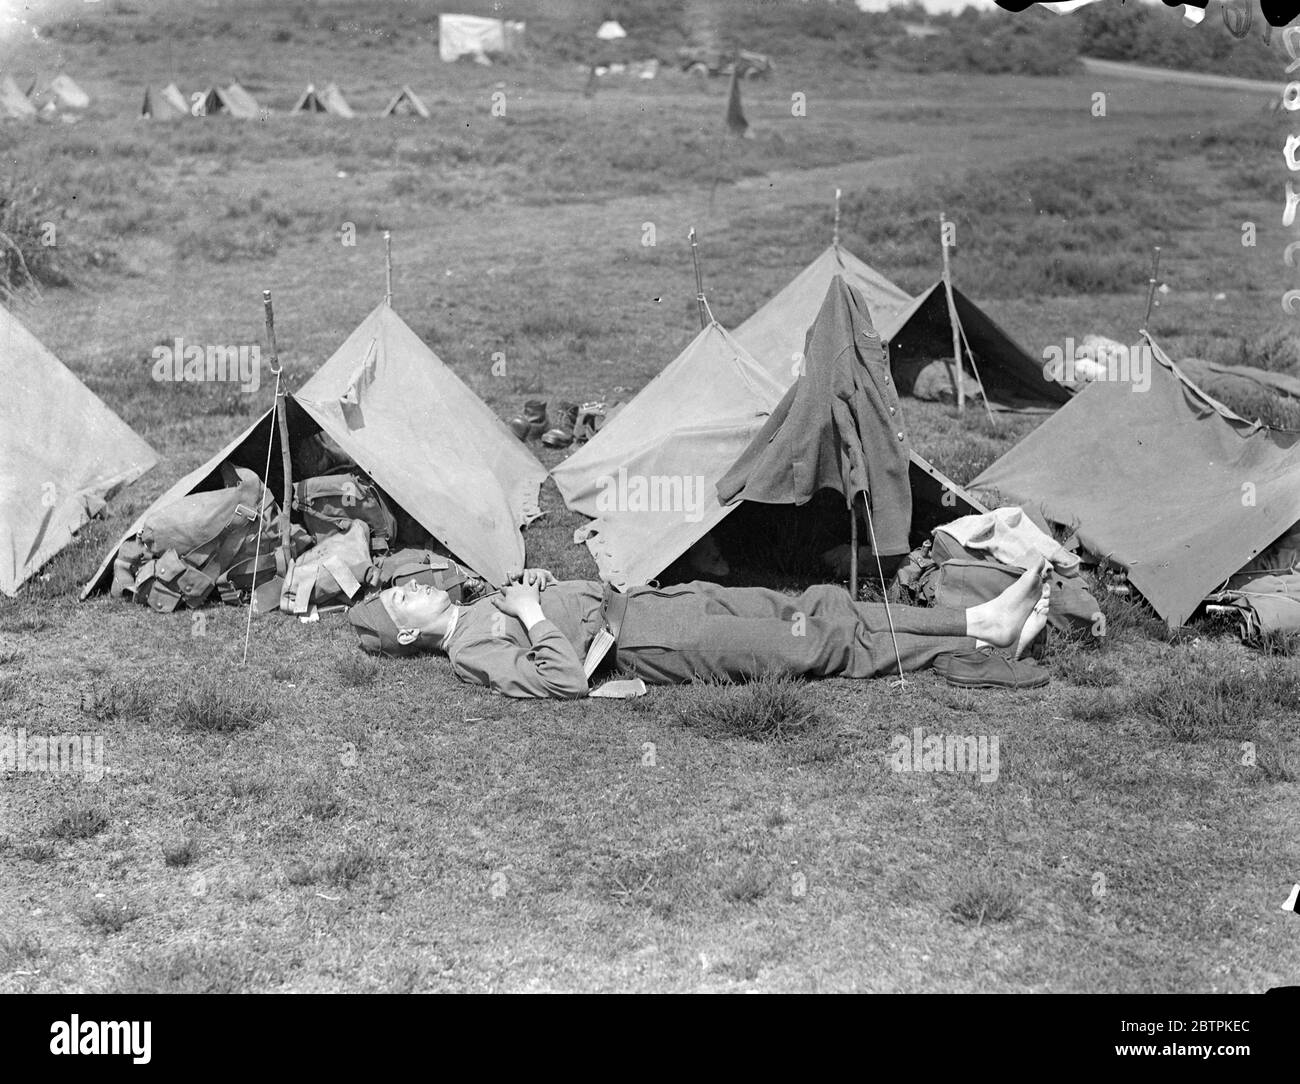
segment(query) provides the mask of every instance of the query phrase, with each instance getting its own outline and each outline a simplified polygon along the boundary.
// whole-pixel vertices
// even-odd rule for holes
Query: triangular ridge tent
[[[217,86],[210,87],[204,94],[203,105],[203,116],[211,116],[225,114],[241,119],[257,119],[260,115],[260,110],[255,100],[236,82],[223,89]]]
[[[160,120],[177,119],[190,116],[189,103],[174,82],[157,92],[150,87],[145,88],[140,117]]]
[[[5,76],[0,82],[0,118],[19,119],[34,119],[37,115],[37,109],[10,76]]]
[[[1150,380],[1095,380],[981,474],[970,486],[979,492],[1022,507],[1032,515],[1074,533],[1082,549],[1126,569],[1129,581],[1171,628],[1182,625],[1212,591],[1300,522],[1300,433],[1270,430],[1241,418],[1197,387],[1148,336]]]
[[[91,100],[88,94],[67,74],[59,74],[34,99],[39,102],[52,102],[60,109],[82,110],[90,106]]]
[[[416,115],[426,119],[430,118],[430,112],[425,105],[408,86],[403,85],[380,114],[381,117],[400,115]]]
[[[694,545],[728,513],[718,503],[715,485],[722,472],[751,440],[782,395],[782,389],[718,323],[712,322],[589,442],[550,472],[569,508],[597,518],[576,533],[575,542],[586,542],[603,579],[620,588],[648,582]]]
[[[242,119],[257,119],[262,112],[258,104],[252,96],[237,82],[232,82],[225,90],[225,100],[228,108],[232,115]]]
[[[612,41],[622,39],[627,37],[627,33],[620,23],[614,20],[607,20],[601,24],[596,33],[596,37],[603,41]]]
[[[841,493],[846,522],[850,501],[860,506],[859,495],[866,495],[873,511],[875,551],[880,556],[906,555],[932,527],[967,514],[985,512],[980,503],[911,450],[893,386],[889,382],[883,348],[862,294],[839,275],[832,278],[806,340],[804,361],[799,374],[757,434],[718,482],[718,498],[725,507],[745,502],[773,505],[804,506],[826,490]],[[860,545],[872,547],[871,533],[859,538]]]
[[[290,112],[305,112],[335,115],[347,118],[356,115],[335,83],[331,83],[318,93],[313,85],[309,85],[297,102],[292,108]]]
[[[523,569],[524,545],[520,529],[541,514],[537,495],[547,472],[483,401],[457,377],[386,303],[379,304],[299,391],[286,395],[291,444],[323,431],[401,508],[467,566],[496,586],[504,584],[509,573]],[[273,407],[208,461],[173,485],[152,507],[160,507],[190,493],[219,487],[222,461],[246,467],[261,475],[266,468],[267,440],[272,441],[268,487],[278,501],[284,485],[278,435],[274,435]],[[108,587],[116,548],[137,532],[150,513],[146,511],[124,535],[83,590],[82,597]]]
[[[16,317],[0,306],[0,374],[6,391],[0,398],[0,593],[13,598],[20,586],[72,540],[76,532],[118,490],[138,478],[157,463],[157,454],[42,344]]]
[[[293,113],[302,112],[317,113],[326,113],[327,109],[313,85],[310,83],[302,95],[289,111]]]
[[[955,286],[952,291],[958,319],[975,361],[988,404],[1001,409],[1020,412],[1052,411],[1070,400],[1070,390],[1044,376],[1044,362],[1032,356]],[[951,324],[943,281],[933,284],[901,311],[880,322],[880,335],[889,347],[891,366],[901,394],[909,395],[922,368],[936,360],[951,362],[953,350]],[[964,343],[962,357],[966,380],[974,383]]]
[[[464,56],[469,56],[479,63],[490,63],[493,55],[514,55],[522,50],[525,31],[525,23],[480,16],[457,14],[439,14],[439,58],[447,63]]]
[[[786,389],[795,381],[797,359],[802,356],[807,331],[814,321],[834,276],[840,275],[863,296],[876,326],[905,309],[912,301],[911,296],[841,246],[832,244],[786,286],[734,330],[734,338]]]
[[[333,83],[329,83],[320,94],[320,100],[329,114],[346,118],[355,117],[355,113],[338,86]]]

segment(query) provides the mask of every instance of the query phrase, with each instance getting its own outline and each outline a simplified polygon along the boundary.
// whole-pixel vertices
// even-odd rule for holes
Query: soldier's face
[[[452,605],[448,593],[430,585],[413,582],[385,589],[380,596],[387,611],[399,629],[415,629],[424,631],[433,627]]]

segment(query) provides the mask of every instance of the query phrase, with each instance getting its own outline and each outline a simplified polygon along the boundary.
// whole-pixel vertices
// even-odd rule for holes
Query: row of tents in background
[[[1059,384],[967,297],[957,294],[959,321],[979,367],[985,398],[1003,408],[1055,413],[963,489],[911,450],[912,522],[902,526],[914,538],[943,522],[997,503],[1019,503],[1043,528],[1069,533],[1084,552],[1116,563],[1169,626],[1182,625],[1209,595],[1240,608],[1254,628],[1300,627],[1300,537],[1300,441],[1239,417],[1192,382],[1149,338],[1153,360],[1150,390],[1138,395],[1130,383],[1100,380],[1074,390]],[[808,372],[843,359],[799,358],[807,331],[836,290],[860,295],[884,344],[899,393],[916,392],[916,376],[945,355],[952,331],[939,284],[914,298],[835,243],[732,333],[711,318],[686,349],[575,453],[550,472],[569,507],[594,517],[574,538],[587,543],[603,578],[619,588],[649,581],[690,550],[739,506],[719,503],[717,486]],[[477,574],[496,584],[525,562],[522,528],[539,513],[538,494],[547,469],[384,302],[305,385],[287,398],[291,446],[322,432],[332,438],[406,513]],[[10,595],[65,544],[112,492],[154,466],[157,456],[11,316],[0,310],[0,371],[12,392],[0,403],[0,590]],[[704,478],[699,511],[602,508],[598,491],[621,472],[634,477]],[[220,488],[222,463],[265,471],[270,412],[167,491],[129,528],[125,542],[157,507],[191,492]],[[907,441],[902,419],[857,420],[883,430],[869,438]],[[117,543],[82,594],[107,589]],[[278,456],[271,453],[267,486],[278,491]]]
[[[221,115],[244,119],[260,119],[269,114],[237,80],[226,86],[213,86],[187,97],[174,82],[160,89],[145,87],[140,113],[142,118],[162,120]],[[39,89],[35,81],[25,93],[10,75],[0,78],[0,119],[33,120],[58,116],[70,120],[92,103],[89,96],[69,75],[61,74]],[[289,109],[290,113],[325,114],[348,118],[357,115],[337,85],[331,82],[321,90],[310,84]],[[403,85],[393,95],[378,115],[431,117],[429,109],[409,86]]]
[[[25,93],[11,75],[0,78],[0,119],[36,119],[40,117],[48,118],[58,115],[72,117],[92,104],[89,96],[68,74],[60,74],[43,84],[34,79]]]
[[[263,107],[236,81],[225,87],[213,86],[188,98],[173,82],[160,90],[145,88],[140,116],[147,119],[172,120],[188,117],[229,116],[240,119],[258,119],[267,117],[271,111]],[[320,90],[310,83],[287,112],[292,113],[324,114],[348,119],[357,115],[338,86],[332,82]],[[431,116],[429,109],[409,86],[402,85],[377,115],[382,116],[416,116],[427,119]]]

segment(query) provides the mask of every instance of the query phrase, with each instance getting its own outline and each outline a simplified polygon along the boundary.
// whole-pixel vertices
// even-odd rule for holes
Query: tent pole
[[[837,187],[835,191],[834,218],[834,222],[832,244],[835,249],[839,247],[841,207],[840,206],[841,196],[841,189]]]
[[[1153,270],[1150,278],[1145,313],[1142,326],[1144,330],[1148,327],[1151,310],[1157,285],[1160,255],[1160,247],[1155,245],[1153,255]]]
[[[387,306],[391,307],[392,303],[392,270],[391,247],[391,231],[385,230],[383,234],[385,245],[386,285],[385,301]]]
[[[941,235],[941,247],[943,267],[943,278],[952,334],[953,355],[955,367],[957,407],[959,414],[964,412],[965,399],[959,325],[950,280],[950,272],[948,248],[944,235],[946,222],[943,212],[939,216]]]
[[[290,520],[292,505],[292,472],[287,413],[286,393],[282,384],[278,380],[275,407],[282,454],[283,493],[281,531],[281,543],[285,550],[286,560],[290,555]],[[271,371],[278,375],[282,370],[278,357],[278,351],[275,334],[273,308],[270,290],[263,290],[263,296],[266,327],[271,357],[270,362]]]
[[[856,500],[856,495],[849,505],[850,533],[850,582],[849,589],[852,600],[857,601],[858,595],[858,522]]]
[[[707,326],[701,270],[698,255],[697,235],[694,227],[692,226],[688,235],[692,253],[696,285],[696,295],[698,314],[702,331]]]

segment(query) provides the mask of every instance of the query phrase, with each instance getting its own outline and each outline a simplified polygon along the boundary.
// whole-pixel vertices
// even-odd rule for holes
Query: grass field
[[[963,693],[927,673],[900,690],[886,682],[657,689],[640,702],[514,702],[456,683],[442,661],[368,661],[341,620],[255,622],[248,668],[240,669],[244,612],[226,608],[168,616],[75,593],[134,513],[271,403],[270,396],[149,380],[150,349],[172,340],[260,342],[262,288],[274,290],[280,343],[292,382],[304,380],[383,296],[383,228],[394,231],[396,310],[505,418],[527,398],[615,399],[639,388],[694,336],[694,289],[686,229],[699,228],[709,300],[722,323],[735,326],[828,244],[833,190],[842,186],[844,244],[910,291],[938,277],[938,211],[958,222],[955,280],[1033,352],[1094,331],[1125,340],[1141,323],[1149,246],[1160,244],[1166,283],[1150,328],[1168,351],[1300,373],[1296,336],[1284,322],[1283,120],[1261,113],[1259,96],[1146,83],[902,74],[819,56],[811,38],[744,92],[755,140],[719,142],[726,84],[665,71],[654,82],[610,79],[584,98],[585,69],[558,49],[498,68],[439,64],[427,25],[407,4],[275,8],[105,10],[54,41],[9,43],[8,66],[30,76],[63,63],[97,100],[79,124],[0,129],[5,174],[55,223],[70,286],[48,288],[18,315],[161,453],[163,461],[0,612],[0,720],[30,732],[102,734],[110,770],[100,782],[25,773],[0,777],[0,991],[671,990],[1258,991],[1300,975],[1294,917],[1278,909],[1299,873],[1300,679],[1287,642],[1263,655],[1208,623],[1169,635],[1137,605],[1102,592],[1111,636],[1101,650],[1054,642],[1051,685],[1029,693]],[[194,90],[236,74],[263,103],[284,110],[308,82],[338,81],[358,109],[373,113],[404,82],[429,103],[433,120],[218,119],[155,126],[133,120],[145,82]],[[969,480],[1035,423],[1004,425],[907,400],[916,447],[959,481]],[[998,737],[998,780],[891,771],[890,739],[917,729]],[[530,561],[570,578],[595,572],[552,483],[527,538]],[[1107,116],[1091,116],[1093,93],[1107,94]],[[491,116],[493,91],[506,93],[506,116]],[[1246,221],[1257,223],[1258,245],[1241,246]]]

